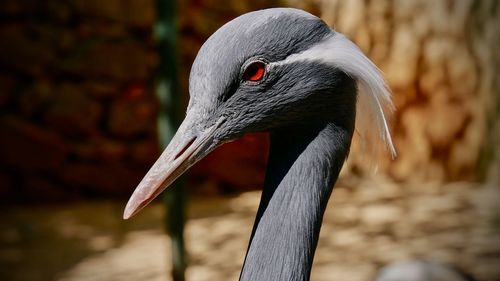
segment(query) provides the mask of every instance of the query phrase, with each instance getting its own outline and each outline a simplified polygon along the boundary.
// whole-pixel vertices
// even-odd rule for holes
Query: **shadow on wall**
[[[0,129],[2,133],[0,140],[0,198],[4,201],[50,201],[70,198],[123,195],[128,193],[140,179],[158,153],[155,129],[156,103],[152,94],[152,82],[157,56],[151,37],[151,29],[154,19],[154,2],[128,1],[126,6],[120,1],[109,1],[105,3],[82,1],[31,1],[27,4],[9,0],[2,3],[0,27],[0,93]]]

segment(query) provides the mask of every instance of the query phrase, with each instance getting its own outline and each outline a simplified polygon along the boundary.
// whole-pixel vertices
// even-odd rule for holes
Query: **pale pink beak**
[[[169,144],[136,188],[125,208],[123,218],[127,219],[139,212],[143,208],[155,198],[189,168],[221,144],[214,143],[214,133],[219,126],[224,122],[223,118],[219,119],[214,125],[206,129],[198,135],[193,134],[192,125],[196,124],[188,114]]]

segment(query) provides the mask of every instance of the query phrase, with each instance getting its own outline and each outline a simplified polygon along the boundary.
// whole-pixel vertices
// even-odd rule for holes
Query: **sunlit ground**
[[[382,179],[373,179],[340,183],[335,190],[325,217],[311,280],[327,280],[372,280],[380,267],[391,262],[416,258],[450,263],[472,274],[479,280],[500,280],[500,189],[497,184],[450,183],[446,185],[430,184],[398,185]],[[82,280],[169,280],[169,241],[162,228],[164,208],[159,202],[147,208],[138,216],[128,221],[121,220],[124,202],[93,202],[54,207],[50,206],[9,208],[1,210],[0,235],[0,280],[24,281],[51,280],[69,281]],[[212,280],[237,280],[259,200],[260,192],[249,192],[238,196],[219,198],[191,198],[189,204],[189,220],[186,231],[190,266],[187,271],[187,279],[191,281]]]

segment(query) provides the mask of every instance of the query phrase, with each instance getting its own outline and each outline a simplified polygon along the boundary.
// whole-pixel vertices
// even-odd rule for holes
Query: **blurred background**
[[[2,0],[0,7],[0,280],[172,280],[171,243],[166,228],[166,205],[158,200],[132,220],[122,221],[121,216],[127,198],[161,151],[157,122],[161,107],[156,92],[164,61],[158,32],[163,7],[177,25],[168,34],[176,45],[166,69],[170,83],[175,83],[178,111],[183,112],[188,100],[187,86],[190,66],[201,44],[221,25],[245,12],[275,6],[297,7],[313,13],[356,42],[384,72],[391,88],[397,110],[391,120],[398,157],[393,160],[387,155],[373,161],[379,166],[375,174],[358,148],[354,147],[333,193],[325,218],[313,269],[312,280],[373,280],[381,267],[394,262],[418,259],[450,264],[480,280],[500,280],[500,64],[500,2],[493,0],[430,1],[310,0],[269,0],[247,1],[188,0],[162,7],[161,0],[47,0]],[[186,280],[237,280],[246,249],[262,186],[268,146],[266,134],[250,135],[220,148],[190,170],[186,179]]]

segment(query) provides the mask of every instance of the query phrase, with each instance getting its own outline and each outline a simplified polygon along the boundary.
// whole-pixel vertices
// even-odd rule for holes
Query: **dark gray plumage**
[[[262,197],[240,280],[308,280],[324,212],[334,184],[349,150],[355,126],[362,138],[369,137],[373,132],[393,150],[384,110],[391,105],[389,92],[379,71],[356,46],[341,34],[333,31],[319,18],[300,10],[279,8],[253,12],[240,16],[222,27],[210,37],[200,50],[192,67],[190,78],[190,101],[185,119],[171,142],[137,188],[126,207],[124,217],[128,218],[141,209],[188,168],[224,142],[233,140],[248,132],[267,131],[271,133],[270,155]],[[247,79],[247,74],[256,64],[262,72],[256,80]]]

